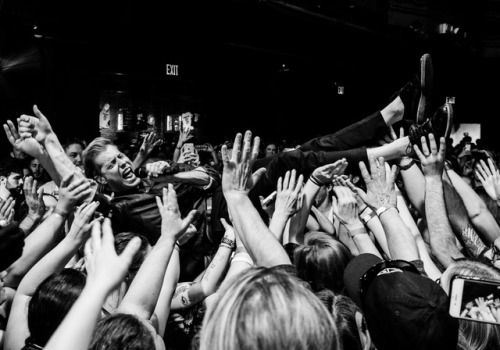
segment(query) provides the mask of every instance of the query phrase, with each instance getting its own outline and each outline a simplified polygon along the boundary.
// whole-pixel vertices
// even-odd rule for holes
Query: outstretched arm
[[[86,266],[88,274],[86,284],[79,297],[73,305],[63,321],[51,337],[44,349],[49,350],[62,350],[70,347],[75,350],[85,350],[89,347],[95,326],[100,316],[102,306],[108,294],[113,290],[123,281],[134,256],[140,247],[140,239],[136,237],[130,241],[121,255],[117,255],[113,244],[114,238],[109,219],[105,219],[102,228],[102,238],[101,234],[101,223],[95,223],[92,230],[92,239],[88,241],[85,247],[86,257]]]
[[[430,151],[425,136],[421,140],[421,149],[415,144],[414,149],[420,160],[425,180],[425,215],[430,237],[431,252],[445,268],[449,266],[458,258],[463,257],[458,248],[455,242],[455,238],[449,221],[447,215],[445,203],[442,176],[444,166],[446,147],[444,138],[440,138],[440,146],[438,150],[434,136],[429,134],[429,141]]]
[[[228,150],[226,144],[222,148],[222,153],[224,165],[222,179],[222,187],[224,196],[228,204],[229,213],[232,215],[234,227],[254,261],[259,265],[269,267],[284,264],[291,264],[290,260],[283,247],[266,225],[253,205],[248,196],[249,191],[264,172],[265,170],[261,168],[252,175],[251,172],[252,166],[258,154],[260,139],[256,137],[252,146],[252,135],[250,131],[246,131],[242,146],[242,135],[238,133],[235,138],[234,146],[230,159]]]

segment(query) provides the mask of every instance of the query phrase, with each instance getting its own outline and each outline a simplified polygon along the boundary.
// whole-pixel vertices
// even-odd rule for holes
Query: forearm
[[[379,219],[373,211],[368,207],[361,215],[367,227],[374,236],[376,240],[381,248],[383,252],[387,257],[391,258],[390,252],[388,246],[386,235],[383,227]]]
[[[403,196],[398,195],[398,208],[401,217],[407,227],[410,231],[416,243],[418,251],[420,258],[423,262],[425,271],[430,278],[434,280],[438,279],[441,275],[441,271],[437,267],[433,261],[427,249],[426,245],[418,228],[415,222],[408,209],[407,205]]]
[[[44,145],[51,160],[55,171],[56,177],[53,177],[54,182],[59,186],[62,178],[72,172],[76,173],[75,174],[75,178],[84,177],[84,175],[81,171],[77,171],[76,167],[65,153],[55,133],[51,133],[45,138]]]
[[[288,215],[282,213],[278,213],[274,212],[273,216],[269,225],[269,229],[274,235],[279,242],[283,242],[283,234],[287,223],[289,218]]]
[[[7,269],[8,273],[4,280],[4,284],[9,287],[16,289],[24,276],[33,266],[37,262],[51,249],[52,249],[60,238],[60,231],[66,219],[57,214],[52,214],[47,218],[25,239],[25,244],[22,256]]]
[[[22,221],[20,222],[19,227],[21,229],[25,232],[25,236],[28,236],[32,231],[41,218],[40,216],[31,214],[29,214],[24,217]]]
[[[388,247],[392,259],[400,259],[408,261],[419,259],[418,249],[417,248],[416,243],[411,233],[402,220],[396,208],[391,208],[378,215],[387,238]]]
[[[162,337],[164,336],[166,325],[171,308],[172,300],[178,282],[180,271],[179,252],[175,249],[174,249],[166,270],[160,294],[154,310],[154,314],[158,323],[158,334]]]
[[[233,220],[232,220],[235,230],[239,234],[242,241],[254,261],[260,266],[269,267],[284,264],[291,264],[290,260],[284,249],[263,221],[259,214],[247,195],[237,194],[229,194],[224,193],[225,197]]]
[[[441,178],[427,178],[425,189],[425,209],[427,226],[429,231],[431,249],[432,253],[445,268],[451,265],[458,258],[463,257],[463,255],[459,250],[455,243],[455,237],[447,217],[443,194],[443,186]]]
[[[452,170],[448,170],[447,174],[450,181],[453,186],[462,199],[466,209],[469,218],[475,227],[486,241],[490,243],[493,242],[500,237],[500,228],[493,216],[480,196],[457,174]]]
[[[354,223],[349,225],[340,225],[345,226],[355,245],[359,254],[368,253],[376,255],[382,259],[382,257],[380,253],[369,236],[366,228],[361,221],[362,220],[358,220]]]
[[[224,278],[225,274],[228,270],[229,264],[233,250],[227,247],[223,246],[219,246],[216,254],[205,271],[202,278],[201,283],[202,287],[205,297],[215,292],[221,282]]]
[[[403,180],[405,190],[409,200],[413,207],[422,215],[424,215],[424,211],[425,189],[425,179],[423,174],[419,167],[415,163],[411,167],[405,170],[400,170],[400,173]],[[404,159],[401,164],[403,166],[409,164],[409,160]]]
[[[81,243],[67,237],[61,241],[61,242],[30,269],[19,285],[17,292],[31,297],[40,283],[47,277],[53,273],[63,269],[66,264],[77,251],[81,245]]]
[[[107,294],[97,288],[92,288],[92,286],[86,286],[60,325],[54,333],[44,348],[46,350],[61,350],[70,348],[76,350],[87,350],[90,344],[95,326],[101,314],[101,308]]]
[[[137,169],[139,168],[147,161],[148,157],[144,155],[139,152],[132,163],[132,167],[133,169]]]
[[[175,242],[161,237],[160,238],[142,264],[124,298],[118,308],[119,312],[136,315],[136,316],[145,320],[149,320],[152,315],[160,293],[166,269],[173,251]]]
[[[212,179],[208,173],[202,168],[196,168],[190,171],[175,173],[177,174],[159,176],[156,178],[150,178],[155,182],[178,183],[183,183],[190,184],[196,186],[206,186],[211,183]]]

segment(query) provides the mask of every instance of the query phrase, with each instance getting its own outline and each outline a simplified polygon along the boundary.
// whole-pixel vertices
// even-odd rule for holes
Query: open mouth
[[[123,178],[128,180],[129,179],[134,179],[135,177],[135,175],[130,167],[128,167],[123,170],[122,175]]]

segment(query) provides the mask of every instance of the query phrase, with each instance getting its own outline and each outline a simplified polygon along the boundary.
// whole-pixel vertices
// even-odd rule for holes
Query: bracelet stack
[[[388,210],[392,208],[396,209],[399,213],[399,209],[398,211],[397,207],[388,207],[382,206],[380,207],[376,210],[376,213],[379,218],[381,215],[382,214]]]
[[[236,245],[234,240],[232,240],[226,237],[223,237],[219,246],[221,247],[225,247],[229,249],[234,250]]]
[[[312,174],[309,178],[309,179],[311,182],[319,187],[323,186],[317,177],[313,175]]]
[[[404,165],[400,165],[398,166],[401,171],[404,171],[410,169],[415,163],[415,162],[412,158],[411,160],[408,164]]]

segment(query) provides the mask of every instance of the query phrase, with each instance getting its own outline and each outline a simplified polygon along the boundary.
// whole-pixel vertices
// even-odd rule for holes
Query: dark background
[[[248,129],[268,140],[306,140],[317,135],[333,132],[385,106],[392,94],[416,72],[420,56],[427,52],[432,55],[435,71],[435,106],[443,103],[446,96],[456,96],[455,122],[482,123],[483,140],[495,144],[497,136],[497,101],[500,95],[500,46],[499,1],[326,1],[290,1],[226,0],[214,2],[189,0],[177,1],[68,1],[2,0],[0,4],[0,116],[2,123],[23,113],[31,114],[34,102],[48,115],[57,133],[89,139],[98,135],[99,96],[103,90],[116,90],[135,97],[171,101],[172,114],[191,110],[206,117],[206,130],[211,141],[220,142]],[[165,63],[180,64],[180,77],[165,76]],[[448,23],[459,29],[455,33],[439,34],[438,23]],[[337,95],[338,84],[345,87],[345,95]],[[5,137],[0,137],[2,149],[7,146]]]

